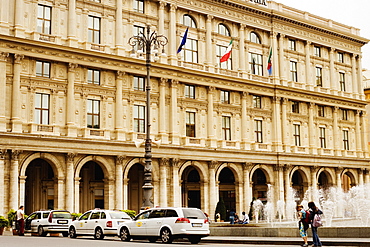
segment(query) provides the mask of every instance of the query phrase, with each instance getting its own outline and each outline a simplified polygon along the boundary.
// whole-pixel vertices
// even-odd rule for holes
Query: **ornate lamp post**
[[[151,88],[150,83],[150,73],[151,59],[152,51],[154,56],[154,60],[158,60],[158,48],[162,48],[164,54],[164,46],[168,43],[168,39],[164,35],[159,35],[154,31],[150,34],[150,27],[148,24],[146,28],[146,33],[140,33],[139,35],[131,37],[128,42],[132,47],[132,52],[135,56],[135,47],[139,48],[138,49],[137,53],[146,53],[146,66],[147,70],[146,87],[146,128],[145,151],[145,164],[144,175],[143,196],[143,201],[142,208],[153,207],[152,194],[153,194],[152,175],[152,155],[151,151],[152,147],[152,141],[150,135],[150,129],[151,125],[150,118],[150,92]]]

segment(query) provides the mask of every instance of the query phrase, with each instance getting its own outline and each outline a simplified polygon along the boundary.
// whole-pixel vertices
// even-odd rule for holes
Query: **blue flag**
[[[188,30],[188,26],[184,34],[181,42],[179,48],[178,47],[177,53],[181,52],[182,48],[185,44],[187,39]]]

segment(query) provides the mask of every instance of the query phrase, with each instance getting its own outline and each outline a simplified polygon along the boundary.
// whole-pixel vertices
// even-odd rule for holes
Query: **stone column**
[[[167,130],[166,125],[166,117],[167,113],[166,108],[166,83],[168,80],[169,79],[162,78],[160,79],[159,92],[159,116],[160,116],[158,120],[159,120],[159,132],[160,140],[161,138],[163,144],[167,144],[169,143]]]
[[[208,110],[207,119],[208,123],[207,128],[207,132],[209,147],[214,148],[218,147],[217,146],[217,140],[215,135],[214,120],[213,116],[214,114],[214,105],[213,105],[215,89],[214,87],[208,87]]]
[[[330,90],[333,94],[337,94],[338,90],[338,81],[335,75],[335,69],[334,65],[335,57],[334,59],[335,50],[334,48],[330,48],[329,56],[330,62]]]
[[[178,86],[179,82],[176,80],[171,80],[171,91],[170,120],[170,136],[173,145],[179,145],[180,141],[178,129],[178,120],[179,122],[177,111],[178,106],[177,99],[177,94]]]
[[[247,123],[248,123],[247,117],[248,119],[247,112],[247,100],[249,95],[250,94],[246,92],[242,92],[242,96],[241,123],[241,134],[242,140],[241,144],[243,149],[248,150],[250,150],[250,141],[248,138],[248,127]]]
[[[69,63],[68,71],[67,100],[67,107],[66,111],[67,123],[67,135],[71,137],[77,137],[77,129],[75,123],[75,103],[76,105],[75,98],[74,82],[75,78],[75,71],[78,65],[77,64]]]
[[[169,161],[169,159],[167,158],[161,158],[160,161],[160,182],[159,180],[160,186],[160,196],[159,200],[161,208],[162,207],[166,207],[168,206],[167,187],[167,172]]]
[[[358,109],[355,113],[355,128],[356,144],[356,149],[357,157],[361,157],[363,156],[361,142],[361,134],[360,121],[360,117],[361,111],[359,110]]]
[[[180,161],[178,158],[173,158],[171,159],[172,173],[172,195],[173,201],[171,206],[176,207],[180,207],[181,205],[181,187],[179,183],[179,174],[178,176]]]
[[[25,17],[24,4],[25,4],[23,0],[15,0],[15,6],[14,10],[15,22],[14,29],[15,37],[25,38],[25,27],[24,23],[26,19]]]
[[[357,76],[356,67],[356,54],[352,54],[351,58],[352,72],[351,71],[352,75],[352,91],[355,98],[359,97],[358,96],[358,89],[357,78],[356,74]]]
[[[80,195],[80,183],[81,177],[75,177],[74,180],[74,201],[75,199],[74,207],[74,211],[75,213],[79,213],[80,211],[80,199],[79,201]]]
[[[368,135],[366,134],[367,130],[366,112],[364,111],[362,111],[362,113],[360,117],[361,125],[361,133],[364,133],[361,135],[362,139],[362,147],[363,157],[367,158],[369,157],[368,146]]]
[[[167,4],[167,3],[161,0],[158,3],[158,34],[160,35],[164,35],[165,33],[165,17],[166,19],[165,12],[165,7]],[[160,58],[162,63],[167,63],[167,57],[165,56],[161,56]]]
[[[25,188],[26,180],[27,176],[19,176],[19,206],[21,205],[25,205]]]
[[[333,115],[333,129],[334,151],[335,155],[341,155],[339,143],[340,141],[339,133],[340,134],[338,130],[338,115],[339,107],[335,106],[334,108]]]
[[[123,208],[125,208],[125,209],[129,207],[128,204],[129,206],[128,199],[129,201],[128,196],[128,186],[129,180],[128,178],[124,178],[123,181]]]
[[[247,162],[242,164],[243,170],[243,180],[244,184],[243,189],[244,193],[244,204],[243,209],[245,210],[246,214],[249,213],[250,209],[250,202],[253,200],[251,183],[250,176],[250,172],[253,167],[253,163],[249,163]]]
[[[362,57],[363,56],[359,55],[357,57],[357,89],[356,93],[358,93],[359,97],[359,99],[364,99],[363,82],[362,66],[362,62],[361,61]]]
[[[306,89],[309,90],[313,90],[314,87],[313,82],[312,76],[311,61],[310,57],[311,55],[311,43],[310,41],[306,41],[305,48],[305,52],[306,56],[305,60],[305,66],[306,84]]]
[[[279,70],[279,74],[281,82],[282,85],[287,86],[286,68],[284,59],[285,53],[284,54],[285,44],[285,35],[280,33],[278,42],[279,46],[278,48],[279,50],[279,65],[280,63]]]
[[[215,212],[218,200],[218,194],[216,190],[216,180],[215,169],[217,168],[218,164],[218,162],[214,160],[213,160],[209,162],[208,161],[209,180],[209,210],[210,218],[213,219],[215,218]]]
[[[177,42],[176,27],[176,13],[177,5],[175,4],[170,4],[170,12],[169,29],[169,33],[168,37],[169,43],[168,47],[169,53],[168,60],[169,58],[169,63],[172,65],[176,65],[177,63],[177,57],[175,52],[177,51],[176,46]]]
[[[239,31],[239,39],[240,37],[239,46],[239,68],[240,72],[244,75],[246,72],[246,64],[245,47],[245,24],[240,24]],[[243,78],[245,77],[243,76],[242,76]]]
[[[364,173],[364,180],[365,184],[370,184],[370,180],[369,171],[367,168],[365,168]],[[367,192],[369,195],[368,199],[369,197],[370,199],[370,191]]]
[[[123,97],[122,99],[123,94],[122,89],[123,91],[123,77],[125,74],[125,72],[119,71],[117,71],[116,76],[116,92],[115,113],[115,121],[116,139],[119,140],[125,141],[126,139],[125,133],[123,129]]]
[[[65,205],[66,205],[65,196],[65,190],[64,177],[61,177],[57,179],[57,208],[62,209],[66,208]]]
[[[9,19],[10,13],[9,8],[5,7],[1,7],[3,8],[0,8],[0,34],[7,35],[9,35],[10,28],[9,25],[11,23],[10,18]],[[8,7],[10,2],[11,1],[8,1]]]
[[[68,30],[67,28],[68,45],[72,47],[77,47],[78,43],[78,40],[76,36],[77,27],[76,14],[76,0],[69,0],[68,3]]]
[[[213,31],[212,24],[212,19],[215,18],[211,15],[207,15],[206,24],[206,46],[208,49],[207,48],[206,59],[206,66],[208,67],[208,71],[211,72],[215,71],[214,70],[214,56],[212,47],[212,29]]]
[[[310,154],[317,154],[317,145],[316,130],[314,120],[314,111],[315,103],[311,102],[309,104],[309,121],[308,125],[309,131],[309,146]]]
[[[272,48],[272,71],[273,83],[276,84],[280,84],[279,77],[279,64],[278,53],[277,36],[278,32],[270,32],[270,36]],[[266,63],[267,65],[267,60]]]
[[[117,191],[114,191],[115,183],[115,179],[110,178],[108,179],[107,180],[106,185],[108,193],[108,201],[107,205],[108,204],[106,208],[113,210],[115,206],[115,192]],[[104,189],[104,193],[106,193],[105,187]]]
[[[16,54],[15,53],[14,57],[13,80],[12,95],[11,115],[12,131],[12,132],[19,133],[23,132],[22,131],[21,109],[21,101],[20,82],[21,66],[21,62],[25,56]]]
[[[359,168],[358,170],[359,182],[359,186],[364,186],[364,174],[365,168]]]
[[[22,152],[19,150],[12,150],[11,153],[11,158],[10,171],[9,176],[10,174],[9,187],[9,196],[10,194],[9,203],[9,209],[13,209],[17,210],[20,205],[18,205],[19,203],[19,195],[18,186],[19,182],[18,179],[19,173],[18,175],[19,165],[19,154]]]
[[[115,37],[116,43],[117,55],[125,55],[125,52],[123,42],[124,36],[123,29],[123,25],[122,4],[122,0],[117,0],[116,3],[116,10],[115,29]]]
[[[291,166],[290,164],[285,164],[283,168],[284,178],[284,182],[285,198],[285,202],[289,202],[289,201],[293,200],[292,196],[290,192],[291,184],[290,176]],[[288,215],[291,215],[291,212],[285,211],[285,217],[286,215],[289,221],[289,219]],[[286,211],[288,208],[289,207],[286,207]]]
[[[7,58],[9,54],[10,53],[0,52],[0,92],[6,92],[6,72]],[[2,98],[1,96],[0,99],[0,132],[5,132],[6,130],[6,121],[7,123],[6,116],[6,100],[7,98],[5,93]],[[4,9],[6,8],[2,8],[0,9]],[[1,21],[0,24],[1,26]]]
[[[115,174],[116,172],[116,176],[115,183],[116,181],[115,188],[115,209],[118,210],[127,209],[123,207],[123,163],[126,157],[124,155],[120,155],[116,157],[116,169]]]
[[[281,119],[282,133],[283,137],[282,138],[283,150],[288,153],[291,152],[290,145],[289,131],[289,127],[290,125],[288,120],[287,119],[287,106],[288,102],[289,102],[287,98],[283,98],[282,100],[282,104],[281,108],[282,110]]]
[[[273,122],[275,123],[275,127],[273,130],[273,139],[272,143],[275,151],[280,152],[282,152],[282,136],[281,132],[282,128],[281,124],[280,111],[281,107],[280,106],[280,102],[281,98],[279,97],[274,96],[273,99]]]
[[[66,180],[65,193],[65,202],[66,202],[65,206],[66,210],[70,211],[71,212],[77,212],[75,211],[74,210],[74,193],[75,195],[74,186],[74,159],[77,155],[74,153],[68,153],[66,156],[66,172],[65,176]]]
[[[318,170],[318,167],[316,166],[312,166],[311,168],[310,166],[311,178],[311,191],[317,191],[318,187],[317,189],[317,174],[316,174]],[[313,201],[317,199],[318,198],[314,198],[312,192],[310,196],[310,201]]]
[[[6,149],[0,149],[0,181],[2,181],[0,184],[0,215],[4,215],[5,213],[5,174],[5,159],[7,151]]]
[[[277,173],[277,177],[278,179],[277,183],[278,189],[278,197],[277,199],[282,202],[286,202],[284,196],[284,190],[285,192],[284,185],[284,166],[280,164],[276,164],[274,168]],[[279,214],[279,217],[285,218],[285,212],[284,209],[281,216]]]

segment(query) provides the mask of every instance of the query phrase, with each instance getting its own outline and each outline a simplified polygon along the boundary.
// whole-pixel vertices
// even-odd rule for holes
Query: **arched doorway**
[[[252,178],[253,186],[253,198],[258,199],[259,199],[264,203],[268,202],[267,201],[267,192],[268,188],[266,176],[263,170],[261,169],[256,169],[256,170],[253,174]]]
[[[308,189],[307,184],[304,180],[304,175],[302,171],[301,170],[297,170],[293,173],[292,178],[292,187],[294,190],[295,191],[294,196],[294,200],[297,204],[298,205],[304,198],[305,191]]]
[[[227,167],[226,167],[221,170],[221,171],[218,178],[219,184],[219,198],[223,198],[226,208],[227,211],[234,210],[236,209],[236,197],[235,182],[235,178],[233,173],[231,169]]]
[[[200,183],[200,177],[199,173],[194,167],[190,166],[184,170],[184,171],[182,175],[182,206],[186,207],[190,207],[201,208],[201,204]]]
[[[137,163],[131,167],[128,174],[129,183],[128,184],[128,205],[130,210],[134,210],[137,212],[139,212],[142,206],[143,194],[142,186],[144,185],[144,166],[141,164]]]
[[[318,179],[318,188],[320,189],[327,190],[330,186],[330,184],[328,176],[326,173],[327,172],[321,172]]]
[[[54,171],[49,163],[43,159],[37,158],[30,163],[27,167],[25,175],[27,176],[25,186],[25,214],[29,214],[37,210],[44,209],[54,209],[54,205],[56,205],[57,195],[56,196],[57,186]]]
[[[342,175],[342,188],[344,192],[348,192],[353,186],[353,183],[351,178],[351,174],[347,172]]]
[[[104,178],[105,176],[103,170],[99,164],[93,161],[89,161],[81,167],[80,176],[81,177],[80,184],[80,212],[84,212],[91,209],[96,208],[101,208],[101,209],[105,208],[105,201]]]

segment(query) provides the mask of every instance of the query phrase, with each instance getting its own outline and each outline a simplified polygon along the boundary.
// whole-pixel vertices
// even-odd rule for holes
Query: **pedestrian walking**
[[[308,218],[309,216],[304,209],[302,205],[298,205],[296,208],[299,221],[298,223],[299,227],[299,232],[304,242],[305,243],[301,246],[307,247],[308,246],[307,231],[308,227],[309,229],[309,223],[308,225],[309,220]]]
[[[316,215],[322,216],[320,215],[324,213],[315,205],[315,203],[314,202],[310,202],[309,201],[308,206],[310,210],[310,217],[309,215],[311,226],[313,238],[313,243],[312,247],[315,247],[322,246],[322,244],[319,238],[318,233],[318,227],[315,223],[314,220]]]
[[[20,236],[24,236],[24,210],[23,212],[24,207],[22,206],[20,206],[16,213],[17,220],[18,226],[18,235]]]

